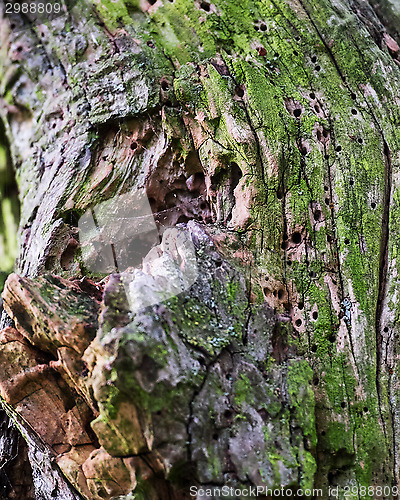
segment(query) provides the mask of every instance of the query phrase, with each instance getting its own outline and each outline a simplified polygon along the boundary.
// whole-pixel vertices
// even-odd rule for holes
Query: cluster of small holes
[[[178,223],[185,223],[191,220],[201,220],[204,222],[210,222],[211,218],[211,211],[205,197],[206,193],[205,178],[203,172],[198,172],[187,179],[182,175],[172,183],[165,184],[163,179],[159,179],[147,193],[150,205],[155,217],[156,222],[164,226],[173,226]]]

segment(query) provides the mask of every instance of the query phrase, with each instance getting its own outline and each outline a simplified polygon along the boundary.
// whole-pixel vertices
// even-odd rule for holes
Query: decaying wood
[[[400,42],[396,21],[400,15],[395,2],[287,0],[254,2],[178,0],[100,2],[81,0],[65,4],[63,14],[50,22],[34,25],[27,16],[7,18],[3,1],[0,37],[1,115],[19,189],[21,209],[18,259],[5,285],[0,352],[0,393],[5,409],[29,445],[16,447],[17,434],[5,416],[1,436],[13,433],[9,448],[0,441],[9,491],[20,491],[14,469],[33,470],[27,496],[35,488],[37,498],[114,498],[132,493],[134,498],[190,499],[189,486],[217,487],[321,488],[325,499],[331,486],[344,498],[345,487],[399,487],[399,444],[398,279]],[[104,248],[82,232],[82,218],[108,200],[125,200],[128,193],[145,193],[161,240],[152,251],[145,250],[143,270],[137,273],[127,246],[114,251],[103,274],[92,263],[106,261]],[[156,296],[161,282],[172,284],[170,228],[190,237],[199,277],[179,294],[132,309],[132,298]],[[112,238],[122,237],[126,228],[115,221]],[[190,258],[181,254],[181,270],[190,267]],[[387,498],[397,498],[393,488]]]

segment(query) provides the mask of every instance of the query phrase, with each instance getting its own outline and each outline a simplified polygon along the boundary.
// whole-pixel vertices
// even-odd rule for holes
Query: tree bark
[[[7,16],[2,2],[0,66],[1,82],[0,113],[19,191],[20,215],[16,266],[4,285],[0,361],[0,393],[5,411],[16,427],[8,448],[0,441],[9,498],[21,491],[16,470],[28,471],[25,498],[81,498],[192,499],[190,487],[212,490],[224,487],[284,489],[287,496],[299,489],[321,489],[313,497],[348,498],[398,497],[400,438],[398,290],[399,166],[400,43],[396,2],[305,0],[249,1],[147,0],[64,1],[62,14],[40,24],[28,15]],[[142,192],[154,215],[143,239],[121,217],[150,221],[137,200]],[[179,287],[171,269],[179,253]],[[29,446],[14,447],[19,431]],[[5,415],[2,436],[12,431]]]

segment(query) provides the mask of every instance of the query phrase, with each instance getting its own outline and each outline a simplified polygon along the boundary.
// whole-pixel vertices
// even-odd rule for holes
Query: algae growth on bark
[[[397,498],[400,461],[399,340],[400,104],[400,10],[395,0],[243,0],[60,0],[61,13],[39,21],[29,13],[6,14],[7,2],[0,1],[0,115],[1,271],[9,275],[3,288],[0,345],[0,498],[180,500],[194,498],[190,490],[262,487],[290,493],[315,489],[318,498]],[[129,218],[131,200],[142,193],[147,201],[134,213],[145,229],[127,229],[121,217]]]

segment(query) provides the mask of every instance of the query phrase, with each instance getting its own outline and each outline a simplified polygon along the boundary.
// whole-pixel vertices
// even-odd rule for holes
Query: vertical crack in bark
[[[382,388],[381,381],[383,353],[382,350],[383,331],[382,318],[384,305],[384,301],[387,285],[388,256],[389,242],[389,215],[391,194],[392,174],[391,154],[386,140],[383,137],[383,153],[385,161],[385,187],[383,204],[382,227],[379,264],[379,271],[378,292],[375,319],[376,349],[376,386],[380,416],[386,441],[388,440],[386,425],[383,415],[382,408]],[[393,415],[389,396],[389,403],[391,412],[393,441],[393,452],[394,468],[393,472],[395,478],[396,463],[395,452],[396,448]]]

